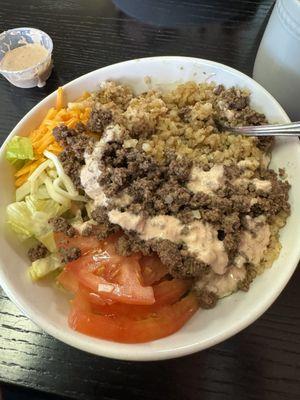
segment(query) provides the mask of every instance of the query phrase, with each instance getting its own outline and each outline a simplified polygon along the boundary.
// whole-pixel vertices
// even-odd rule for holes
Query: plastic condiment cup
[[[22,27],[24,28],[16,28],[5,31],[0,34],[0,73],[10,82],[14,85],[22,88],[43,87],[51,73],[52,67],[53,66],[52,59],[53,42],[48,34],[36,28]],[[27,44],[35,44],[35,43],[43,46],[47,51],[45,58],[35,65],[25,69],[16,71],[5,70],[1,66],[1,61],[7,52],[14,49]]]

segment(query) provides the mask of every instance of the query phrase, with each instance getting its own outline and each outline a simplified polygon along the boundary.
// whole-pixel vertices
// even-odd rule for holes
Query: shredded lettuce
[[[56,243],[55,243],[53,231],[50,231],[45,234],[40,236],[37,236],[37,239],[52,253],[56,251],[57,249]]]
[[[63,214],[71,208],[71,200],[86,203],[86,198],[80,195],[70,178],[65,174],[61,163],[56,155],[46,150],[44,154],[48,159],[38,166],[23,185],[16,190],[16,202],[7,206],[7,222],[15,232],[19,235],[21,240],[24,240],[33,237],[37,239],[45,245],[50,252],[56,251],[55,244],[51,228],[48,222],[50,218],[59,216]],[[10,148],[11,153],[7,152],[7,156],[12,157],[13,153],[13,148],[11,143]],[[30,139],[20,137],[15,139],[21,143],[23,139],[28,139],[31,147]],[[33,152],[28,151],[26,157],[33,157]],[[80,214],[75,222],[80,223]],[[22,154],[25,160],[25,149]]]
[[[40,199],[36,196],[34,195],[30,195],[25,197],[25,204],[26,202],[28,208],[31,212],[32,214],[35,212],[40,211],[45,213],[50,216],[49,218],[60,215],[67,210],[66,209],[65,207],[56,202],[51,199]]]
[[[32,221],[32,216],[25,202],[18,202],[8,205],[6,210],[7,214],[7,222],[13,230],[17,233],[21,240],[24,240],[33,236],[31,219]]]
[[[16,136],[11,139],[6,148],[6,159],[18,169],[24,165],[25,161],[34,159],[34,154],[32,144],[30,138],[26,137]]]
[[[20,236],[21,240],[24,240],[33,236],[37,237],[37,238],[46,234],[50,231],[50,227],[48,223],[49,219],[60,215],[66,211],[66,207],[50,199],[42,200],[38,199],[31,195],[25,197],[25,201],[15,202],[7,206],[7,222],[16,233]]]
[[[34,281],[36,281],[44,277],[50,273],[58,269],[63,267],[63,264],[61,263],[59,255],[56,253],[54,253],[44,258],[39,259],[33,262],[28,271],[31,279]]]

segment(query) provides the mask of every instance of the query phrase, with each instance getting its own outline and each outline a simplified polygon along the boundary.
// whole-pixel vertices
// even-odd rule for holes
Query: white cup
[[[260,45],[256,58],[254,67],[253,78],[265,87],[282,105],[293,121],[300,120],[300,0],[277,0]]]
[[[9,82],[18,87],[25,88],[31,88],[36,86],[43,87],[51,73],[53,64],[52,61],[52,57],[53,43],[49,35],[42,31],[35,28],[24,27],[22,28],[16,28],[5,31],[0,34],[0,62],[8,51],[27,44],[37,43],[44,47],[47,51],[47,54],[43,60],[37,64],[23,70],[13,71],[2,69],[1,64],[0,65],[0,72]]]

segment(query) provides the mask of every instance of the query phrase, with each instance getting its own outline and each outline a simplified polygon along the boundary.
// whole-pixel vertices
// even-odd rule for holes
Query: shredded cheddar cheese
[[[71,103],[66,107],[64,107],[64,97],[63,88],[59,86],[57,93],[56,106],[50,108],[39,127],[31,132],[29,136],[31,139],[35,157],[35,159],[27,162],[24,166],[15,173],[15,185],[18,187],[25,183],[28,178],[32,173],[45,159],[43,155],[44,151],[48,150],[57,155],[63,150],[52,134],[53,129],[59,125],[64,124],[72,129],[80,122],[87,124],[91,109],[86,100],[91,96],[87,91],[75,102]]]

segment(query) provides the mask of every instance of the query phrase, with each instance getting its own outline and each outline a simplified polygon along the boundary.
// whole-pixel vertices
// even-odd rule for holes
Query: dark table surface
[[[121,362],[93,356],[72,348],[50,337],[20,313],[0,288],[0,381],[54,393],[76,399],[196,399],[300,399],[300,270],[298,270],[278,299],[261,318],[238,335],[206,351],[176,360],[146,363]],[[272,0],[180,0],[121,0],[113,2],[105,0],[1,0],[0,15],[1,30],[22,26],[33,26],[44,30],[53,37],[54,47],[55,70],[44,89],[18,89],[12,86],[4,79],[0,79],[0,137],[2,142],[20,118],[37,103],[58,86],[92,70],[117,62],[134,58],[158,55],[184,55],[205,58],[225,63],[246,73],[251,74],[257,47],[273,2]],[[127,14],[116,7],[117,3],[127,7]],[[146,9],[152,1],[152,12]],[[128,10],[130,4],[133,11]]]

